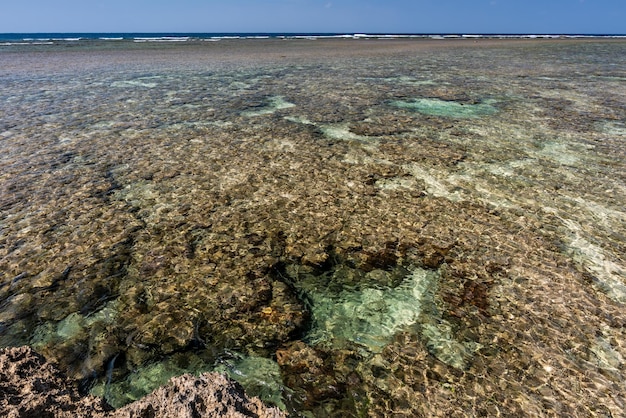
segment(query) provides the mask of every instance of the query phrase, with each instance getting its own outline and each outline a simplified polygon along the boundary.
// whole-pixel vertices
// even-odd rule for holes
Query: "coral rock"
[[[218,373],[208,373],[195,377],[188,374],[171,379],[169,384],[156,390],[146,397],[113,412],[102,399],[91,396],[81,396],[78,391],[60,371],[29,347],[24,346],[0,350],[0,416],[12,418],[23,417],[94,417],[128,418],[135,417],[227,417],[236,418],[241,417],[278,418],[286,415],[277,408],[268,408],[257,398],[249,398],[239,384]]]

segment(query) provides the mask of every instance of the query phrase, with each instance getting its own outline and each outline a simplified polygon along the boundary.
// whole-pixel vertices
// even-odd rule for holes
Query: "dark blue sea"
[[[163,42],[178,42],[204,40],[237,39],[255,39],[280,38],[295,39],[336,38],[471,38],[587,38],[617,38],[626,37],[624,34],[488,34],[440,33],[436,34],[422,33],[409,34],[409,33],[392,34],[374,33],[370,34],[362,33],[234,33],[179,33],[175,32],[153,33],[134,33],[129,33],[0,33],[0,42],[36,44],[84,41],[92,40],[105,41]]]

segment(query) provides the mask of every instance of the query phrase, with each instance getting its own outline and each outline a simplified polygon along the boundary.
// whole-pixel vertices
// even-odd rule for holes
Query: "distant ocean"
[[[229,39],[313,39],[336,38],[351,38],[355,39],[366,38],[384,39],[403,38],[429,38],[436,39],[459,38],[494,38],[498,39],[511,38],[626,38],[626,34],[479,34],[445,33],[432,34],[424,33],[407,34],[325,33],[175,33],[170,33],[10,33],[0,34],[0,45],[16,44],[52,44],[65,42],[88,41],[94,40],[101,41],[163,42],[214,41]]]

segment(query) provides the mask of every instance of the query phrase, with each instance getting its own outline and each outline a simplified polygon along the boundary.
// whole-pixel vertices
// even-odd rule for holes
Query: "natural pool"
[[[503,41],[357,40],[302,41],[242,40],[188,45],[100,45],[0,47],[0,346],[29,344],[59,365],[86,390],[106,397],[116,406],[140,397],[178,373],[214,370],[226,372],[250,391],[298,416],[469,416],[522,415],[553,416],[620,416],[625,406],[626,350],[626,43],[622,41],[562,40]]]

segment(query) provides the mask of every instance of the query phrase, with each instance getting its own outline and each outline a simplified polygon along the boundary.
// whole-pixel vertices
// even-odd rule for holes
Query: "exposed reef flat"
[[[29,345],[55,363],[86,392],[103,396],[118,408],[135,401],[181,373],[225,372],[253,395],[296,416],[621,416],[626,400],[622,385],[626,378],[626,134],[626,41],[569,40],[266,40],[153,45],[0,47],[0,346]]]

